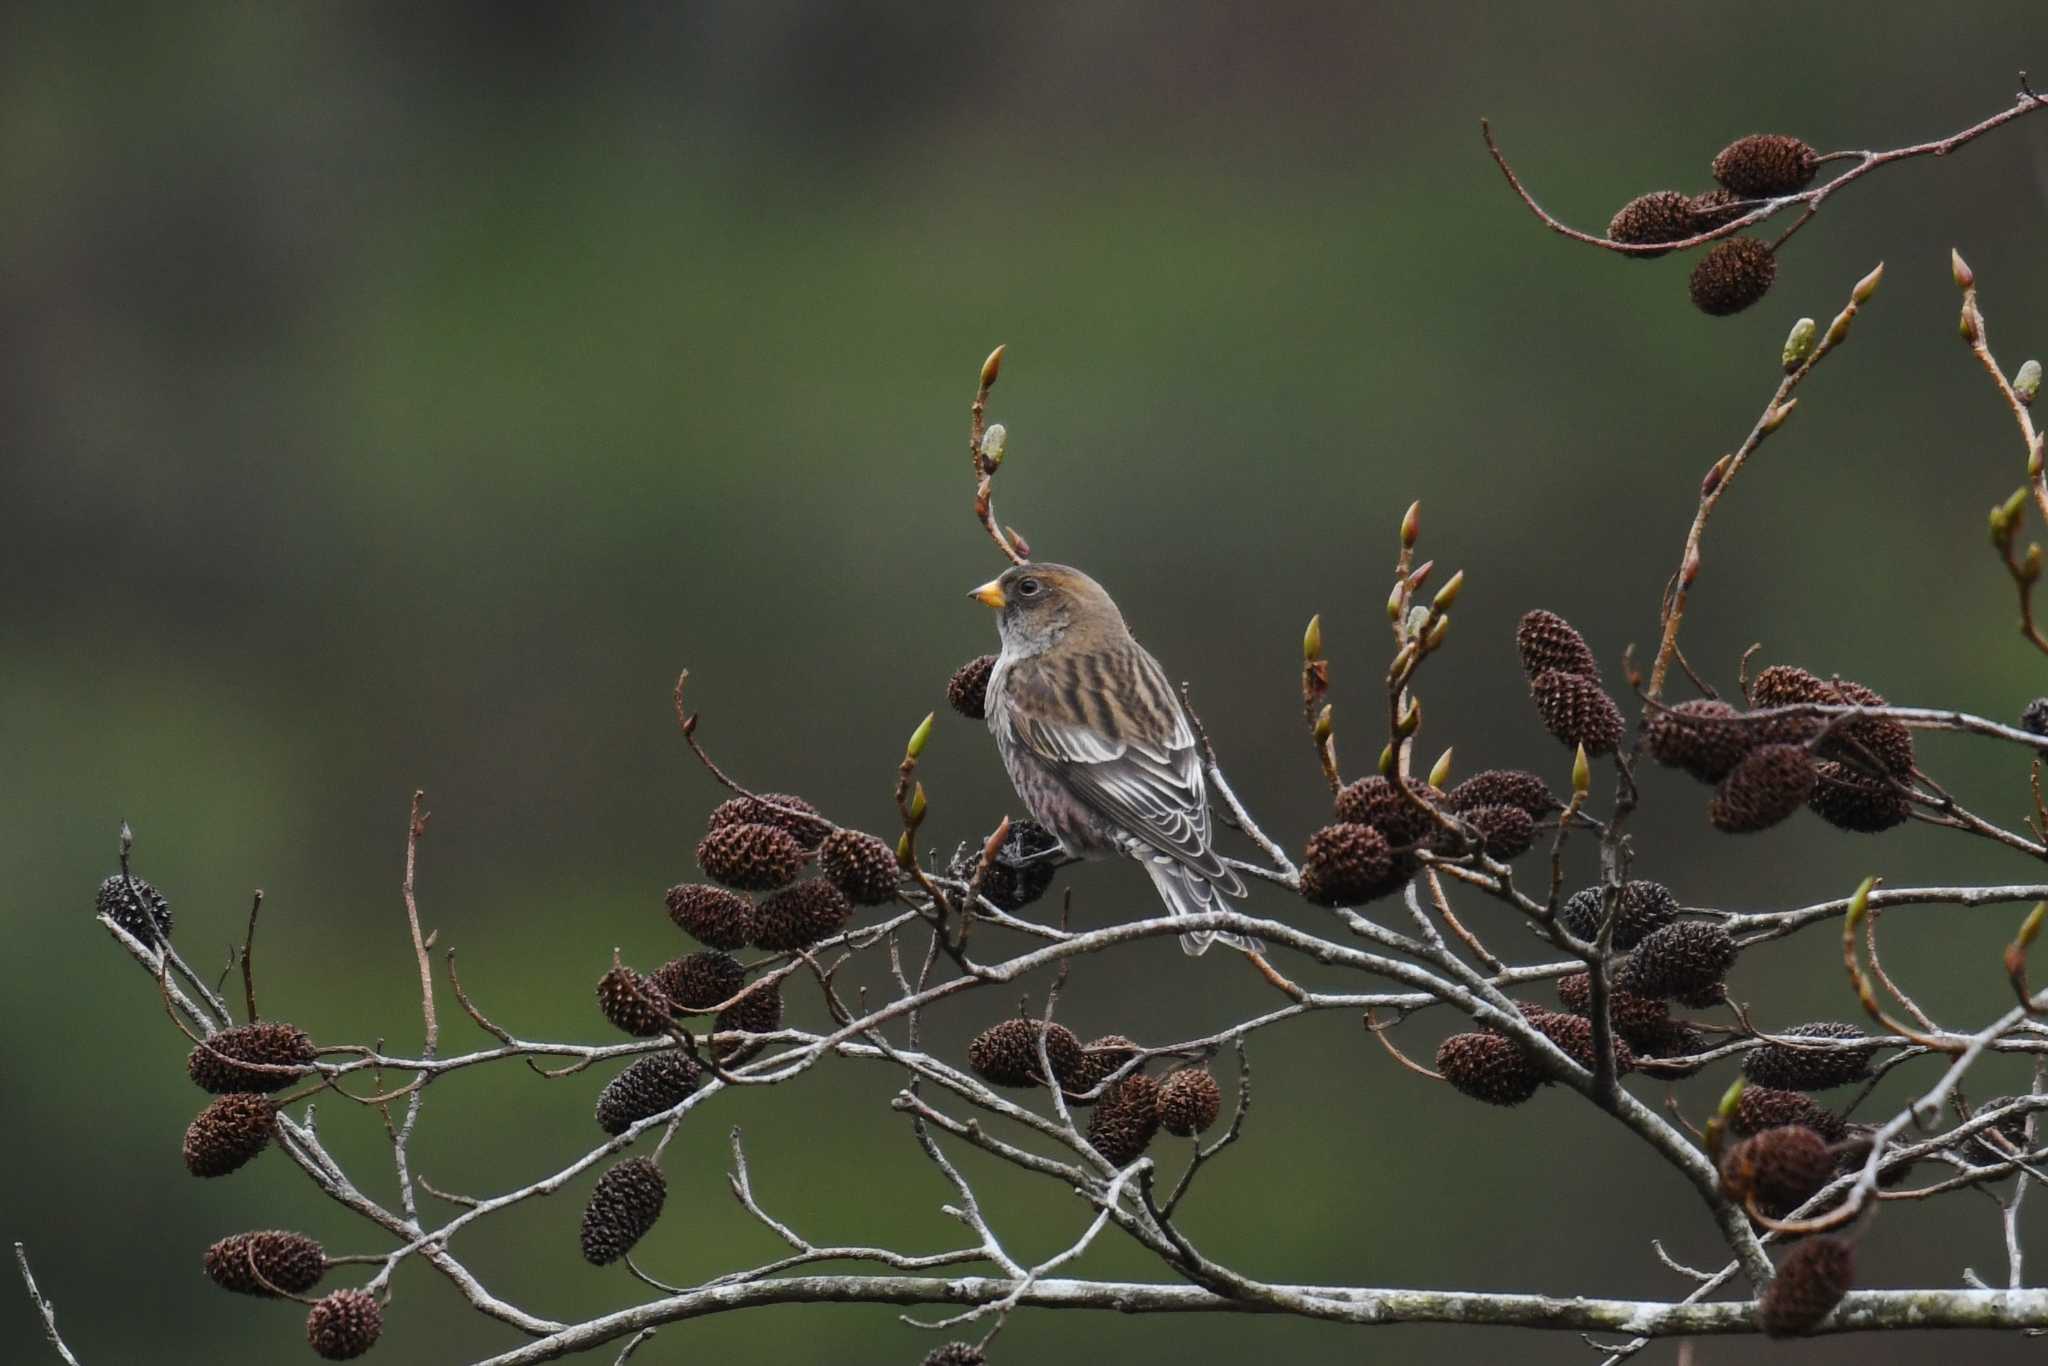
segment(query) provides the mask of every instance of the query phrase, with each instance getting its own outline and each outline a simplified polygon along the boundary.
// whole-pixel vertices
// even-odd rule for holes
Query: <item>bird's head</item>
[[[1012,567],[998,578],[971,591],[970,596],[999,612],[999,630],[1006,649],[1015,654],[1035,654],[1070,636],[1121,635],[1126,631],[1121,613],[1102,586],[1083,572],[1063,565],[1029,562]]]

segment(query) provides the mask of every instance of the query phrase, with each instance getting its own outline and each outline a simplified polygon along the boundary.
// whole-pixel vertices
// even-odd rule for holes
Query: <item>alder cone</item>
[[[1669,889],[1654,881],[1638,879],[1623,884],[1611,937],[1612,948],[1623,951],[1633,948],[1651,933],[1675,922],[1678,916],[1677,900]],[[1596,936],[1605,914],[1604,888],[1593,885],[1574,894],[1561,907],[1559,915],[1566,929],[1577,938],[1590,943]]]
[[[1316,904],[1335,907],[1367,902],[1396,889],[1403,879],[1396,879],[1394,858],[1385,837],[1372,825],[1342,822],[1321,828],[1311,836],[1305,852],[1300,881],[1302,896]]]
[[[1517,806],[1498,804],[1475,807],[1463,813],[1463,817],[1480,837],[1483,851],[1487,856],[1500,861],[1511,860],[1528,851],[1534,843],[1536,831],[1535,822],[1528,812]]]
[[[1634,1049],[1654,1054],[1663,1045],[1672,1041],[1672,1024],[1665,1001],[1610,987],[1608,998],[1609,1019],[1616,1033]],[[1559,979],[1557,986],[1561,1003],[1571,1015],[1590,1017],[1591,979],[1587,972],[1579,972]]]
[[[818,850],[819,869],[853,904],[867,906],[883,904],[894,899],[898,885],[899,867],[894,851],[889,844],[874,835],[852,830],[841,830],[827,837]]]
[[[1437,1047],[1436,1069],[1460,1094],[1485,1103],[1505,1107],[1519,1105],[1533,1097],[1546,1078],[1535,1062],[1515,1040],[1493,1033],[1468,1032],[1449,1036]]]
[[[953,1342],[935,1348],[923,1358],[922,1366],[986,1366],[987,1358],[980,1348],[969,1343]]]
[[[967,719],[981,721],[986,719],[986,688],[996,660],[995,655],[983,655],[964,664],[950,678],[947,687],[947,700],[954,710]]]
[[[1563,618],[1547,610],[1537,609],[1526,613],[1517,624],[1516,641],[1525,677],[1533,682],[1546,672],[1556,671],[1583,677],[1597,683],[1601,676],[1597,661],[1582,635]]]
[[[266,1095],[255,1093],[229,1093],[214,1100],[189,1125],[183,1141],[183,1158],[190,1174],[208,1179],[234,1172],[258,1155],[270,1142],[276,1115],[276,1104]]]
[[[1769,247],[1758,238],[1737,236],[1721,241],[1697,264],[1689,280],[1690,297],[1696,308],[1710,316],[1729,316],[1747,309],[1766,295],[1775,278],[1776,261]]]
[[[1088,1140],[1107,1161],[1118,1167],[1126,1166],[1142,1155],[1156,1134],[1161,1124],[1161,1088],[1158,1082],[1142,1072],[1135,1072],[1115,1084],[1093,1110],[1087,1133]]]
[[[1389,845],[1413,844],[1436,825],[1429,813],[1404,796],[1387,777],[1375,775],[1349,783],[1336,796],[1334,810],[1338,823],[1370,826],[1379,832]]]
[[[1754,833],[1776,826],[1809,802],[1819,781],[1814,760],[1802,745],[1763,745],[1745,756],[1725,778],[1709,806],[1709,818],[1714,827],[1726,833]]]
[[[217,1241],[205,1251],[203,1262],[206,1275],[217,1285],[231,1292],[273,1299],[277,1293],[304,1294],[320,1282],[327,1266],[322,1245],[304,1234],[281,1230],[243,1232]]]
[[[831,881],[824,878],[810,878],[764,898],[757,909],[754,946],[774,953],[803,949],[840,933],[851,919],[853,907],[844,893]]]
[[[1531,686],[1531,697],[1548,732],[1568,746],[1583,746],[1589,755],[1611,753],[1618,745],[1625,730],[1625,722],[1617,706],[1595,680],[1558,670],[1551,670],[1538,676]]]
[[[764,793],[758,797],[736,796],[725,801],[712,811],[707,821],[707,830],[714,831],[737,825],[764,825],[783,830],[794,838],[805,851],[815,850],[832,827],[812,803],[794,794]]]
[[[1743,1075],[1762,1086],[1795,1091],[1817,1091],[1867,1080],[1877,1046],[1873,1044],[1866,1048],[1813,1050],[1766,1042],[1744,1055]],[[1856,1026],[1841,1022],[1814,1022],[1776,1032],[1782,1037],[1840,1040],[1854,1040],[1866,1037]]]
[[[747,898],[723,888],[706,884],[679,884],[669,889],[665,896],[669,917],[678,928],[708,948],[730,950],[745,947],[752,939],[755,928],[755,907]]]
[[[315,1354],[328,1360],[346,1360],[358,1357],[370,1350],[381,1334],[383,1324],[381,1310],[374,1296],[360,1290],[344,1289],[335,1291],[315,1303],[309,1311],[306,1327],[308,1342]]]
[[[608,1169],[599,1179],[585,1208],[579,1241],[584,1258],[595,1266],[607,1265],[626,1255],[657,1222],[665,1203],[666,1183],[663,1173],[650,1157],[627,1158]]]
[[[98,889],[95,902],[96,913],[106,915],[131,935],[145,944],[153,945],[168,942],[175,921],[168,902],[160,891],[141,878],[125,878],[119,873],[105,879]]]
[[[1447,795],[1446,804],[1452,812],[1460,814],[1483,806],[1504,805],[1518,807],[1536,819],[1562,809],[1562,804],[1549,790],[1543,779],[1534,773],[1522,770],[1495,769],[1480,772],[1453,787]]]
[[[745,984],[745,969],[736,959],[722,952],[706,950],[667,962],[647,979],[656,994],[671,1003],[679,1012],[708,1013],[731,999]],[[664,1017],[661,1029],[668,1023]]]
[[[616,965],[601,977],[596,992],[601,1011],[609,1023],[632,1037],[652,1037],[666,1031],[669,1023],[668,1008],[671,999],[655,981],[626,966]]]
[[[1808,806],[1831,826],[1854,833],[1882,833],[1910,819],[1911,804],[1887,782],[1868,777],[1846,764],[1829,760],[1816,764],[1816,786]]]
[[[1721,1164],[1721,1185],[1724,1193],[1735,1203],[1753,1202],[1759,1210],[1772,1217],[1782,1217],[1806,1202],[1836,1175],[1836,1157],[1823,1137],[1813,1129],[1795,1125],[1770,1128],[1742,1140],[1726,1153]]]
[[[1780,1126],[1802,1126],[1814,1130],[1830,1143],[1840,1143],[1848,1134],[1848,1124],[1842,1117],[1802,1092],[1758,1084],[1744,1086],[1729,1124],[1735,1135],[1747,1137]]]
[[[307,1067],[317,1057],[313,1041],[304,1031],[284,1022],[259,1022],[221,1030],[190,1051],[187,1062],[188,1075],[201,1089],[217,1094],[233,1092],[271,1092],[286,1088],[302,1077],[303,1073],[261,1071],[234,1065],[238,1062],[280,1066]]]
[[[1637,994],[1662,999],[1675,999],[1690,1005],[1706,1005],[1718,999],[1723,978],[1738,956],[1738,946],[1726,930],[1717,925],[1696,921],[1682,921],[1662,927],[1645,937],[1616,972],[1616,985]]]
[[[1532,1004],[1524,1004],[1521,1011],[1528,1023],[1581,1066],[1589,1070],[1596,1068],[1592,1022],[1584,1017],[1551,1010]],[[1611,1039],[1617,1076],[1634,1071],[1635,1063],[1633,1050],[1616,1029]]]
[[[1645,749],[1659,765],[1680,768],[1703,782],[1719,783],[1753,747],[1754,735],[1741,719],[1741,713],[1729,703],[1716,699],[1698,699],[1679,703],[1667,709],[1648,711],[1642,728]]]
[[[1696,224],[1696,231],[1708,231],[1733,221],[1748,211],[1742,207],[1744,197],[1724,188],[1717,188],[1691,197],[1689,207]]]
[[[1813,181],[1819,160],[1815,149],[1798,138],[1780,134],[1754,134],[1738,139],[1721,150],[1710,165],[1714,179],[1731,192],[1746,198],[1772,198],[1794,193]]]
[[[1191,1137],[1206,1130],[1215,1123],[1220,1113],[1221,1093],[1215,1078],[1205,1067],[1188,1067],[1171,1073],[1160,1088],[1159,1109],[1162,1126],[1171,1134],[1182,1137]]]
[[[1084,1046],[1080,1060],[1071,1071],[1060,1074],[1069,1103],[1093,1103],[1077,1099],[1092,1091],[1113,1073],[1137,1056],[1140,1050],[1132,1040],[1120,1035],[1106,1035],[1091,1041]]]
[[[990,1027],[970,1041],[968,1056],[970,1068],[984,1080],[999,1086],[1030,1088],[1046,1084],[1038,1057],[1038,1040],[1042,1027],[1045,1037],[1045,1050],[1055,1075],[1063,1079],[1078,1078],[1086,1073],[1080,1042],[1070,1029],[1057,1023],[1041,1025],[1040,1021],[1015,1017]]]
[[[1776,1274],[1758,1299],[1758,1324],[1768,1337],[1779,1338],[1809,1334],[1833,1311],[1854,1284],[1854,1256],[1852,1246],[1839,1238],[1825,1237],[1799,1242],[1783,1259]]]
[[[1679,191],[1663,190],[1640,195],[1624,204],[1611,218],[1607,235],[1611,241],[1633,245],[1648,245],[1675,241],[1693,235],[1695,231],[1691,197]],[[1652,259],[1664,252],[1641,252],[1628,254],[1637,259]]]
[[[713,1022],[714,1032],[742,1032],[754,1034],[770,1034],[782,1028],[784,1004],[780,983],[758,983],[730,1007],[716,1015]],[[736,1066],[758,1055],[768,1046],[765,1042],[722,1041],[714,1046],[713,1054],[721,1065]]]
[[[594,1114],[602,1130],[615,1136],[643,1118],[669,1110],[692,1094],[700,1083],[699,1068],[680,1052],[668,1051],[641,1058],[607,1083],[598,1095]]]
[[[806,853],[798,839],[785,830],[769,824],[727,824],[711,830],[697,846],[696,857],[702,870],[720,884],[742,891],[770,891],[792,882],[805,861]]]

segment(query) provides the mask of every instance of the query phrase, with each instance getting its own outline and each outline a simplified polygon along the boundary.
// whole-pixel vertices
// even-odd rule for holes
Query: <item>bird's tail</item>
[[[1184,865],[1171,860],[1156,857],[1141,860],[1168,911],[1173,915],[1184,916],[1225,909],[1224,890]],[[1262,942],[1252,937],[1213,931],[1194,931],[1181,935],[1181,947],[1190,956],[1204,954],[1212,942],[1220,942],[1245,952],[1261,952]]]

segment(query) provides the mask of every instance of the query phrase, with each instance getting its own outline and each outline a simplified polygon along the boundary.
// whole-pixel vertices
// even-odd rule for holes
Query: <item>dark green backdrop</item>
[[[1982,516],[2020,475],[2013,425],[1955,340],[1947,248],[1964,247],[2008,363],[2048,346],[2048,117],[1855,186],[1799,236],[1764,304],[1719,322],[1684,305],[1684,261],[1620,261],[1544,234],[1507,195],[1476,134],[1482,112],[1552,207],[1591,227],[1640,189],[1703,188],[1707,158],[1731,135],[1781,128],[1834,148],[1936,137],[2006,105],[2018,65],[2048,66],[2037,5],[2015,0],[1935,15],[1922,6],[847,5],[22,7],[0,21],[0,892],[11,964],[1,1232],[26,1240],[88,1366],[302,1359],[298,1312],[225,1298],[199,1277],[199,1249],[239,1227],[303,1226],[347,1251],[380,1248],[275,1157],[219,1183],[183,1174],[177,1138],[198,1102],[151,989],[88,918],[124,816],[195,960],[220,963],[255,885],[271,898],[258,954],[266,1003],[326,1040],[418,1037],[397,883],[408,792],[431,791],[422,899],[486,1008],[528,1034],[603,1039],[589,991],[615,945],[646,965],[673,951],[661,907],[717,794],[675,739],[667,692],[688,664],[709,743],[746,781],[801,790],[849,821],[885,828],[893,759],[954,665],[994,640],[965,590],[997,565],[968,514],[962,434],[975,368],[995,341],[1012,347],[994,411],[1013,433],[1000,504],[1045,555],[1089,566],[1198,700],[1246,799],[1291,842],[1318,822],[1323,798],[1293,700],[1301,623],[1324,613],[1347,757],[1369,763],[1385,572],[1399,510],[1422,498],[1427,552],[1469,571],[1448,657],[1426,690],[1430,737],[1476,766],[1565,763],[1528,714],[1508,637],[1516,614],[1545,604],[1586,626],[1605,659],[1647,643],[1701,473],[1754,419],[1792,319],[1830,313],[1879,259],[1886,285],[1715,523],[1688,645],[1725,686],[1742,647],[1869,679],[1897,699],[2012,716],[2048,675],[2017,638]],[[1344,1017],[1263,1036],[1256,1122],[1188,1213],[1204,1246],[1267,1278],[1673,1295],[1646,1239],[1706,1261],[1712,1228],[1678,1180],[1562,1093],[1497,1114],[1401,1072]],[[680,1281],[772,1253],[723,1191],[725,1127],[744,1124],[770,1206],[821,1238],[953,1239],[943,1184],[914,1154],[882,1074],[843,1066],[715,1108],[671,1151],[672,1211],[646,1249],[650,1270]],[[1861,874],[1989,881],[2028,875],[2019,859],[1916,830],[1870,844],[1805,821],[1741,842],[1707,838],[1696,787],[1652,773],[1640,865],[1693,901],[1759,908],[1843,894]],[[1589,1359],[1575,1338],[1028,1314],[1005,1335],[1003,1361]],[[436,1086],[417,1151],[434,1182],[483,1192],[529,1181],[589,1141],[596,1074],[545,1083],[516,1066]],[[1162,1038],[1202,1032],[1266,999],[1228,953],[1190,962],[1159,940],[1085,967],[1070,994],[1076,1027]],[[671,1327],[639,1361],[908,1363],[930,1344],[884,1311],[803,1309]],[[567,1318],[628,1302],[635,1286],[574,1256],[578,1187],[462,1247],[501,1292]],[[1960,1024],[1996,1006],[2010,912],[1894,916],[1893,965]],[[1994,1209],[1972,1197],[1885,1212],[1862,1253],[1868,1284],[1955,1283],[1964,1264],[2003,1277]],[[928,751],[936,838],[984,832],[1011,800],[984,734],[947,713]],[[456,1362],[511,1341],[409,1264],[379,1359]],[[1773,1023],[1853,1012],[1825,930],[1737,972],[1742,990]],[[2016,1341],[1898,1339],[1780,1349],[1709,1341],[1695,1361],[2021,1359]],[[1083,1211],[968,1158],[1017,1250],[1042,1256],[1068,1239]],[[2014,756],[1936,738],[1929,766],[2008,821],[2026,809]],[[1084,923],[1142,911],[1143,882],[1110,867],[1072,877]],[[382,1191],[375,1123],[329,1103],[324,1129]],[[0,1356],[42,1360],[25,1300],[0,1288]],[[981,1000],[937,1020],[952,1046],[1003,1008]],[[1107,1238],[1083,1271],[1147,1273]]]

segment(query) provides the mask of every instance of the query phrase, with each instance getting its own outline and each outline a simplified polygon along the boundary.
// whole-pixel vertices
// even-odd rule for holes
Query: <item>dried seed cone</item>
[[[1220,1112],[1221,1098],[1220,1089],[1213,1075],[1204,1067],[1190,1067],[1175,1071],[1168,1076],[1159,1091],[1159,1113],[1161,1125],[1168,1133],[1182,1137],[1191,1137],[1204,1131],[1214,1124]]]
[[[1535,822],[1528,812],[1517,806],[1501,805],[1479,806],[1463,813],[1463,818],[1472,825],[1481,840],[1484,853],[1492,858],[1504,861],[1513,859],[1528,851],[1534,842],[1536,831]]]
[[[1592,1022],[1581,1016],[1554,1011],[1536,1005],[1522,1005],[1523,1013],[1529,1024],[1580,1065],[1591,1071],[1595,1065]],[[1623,1036],[1612,1039],[1616,1074],[1625,1074],[1634,1070],[1635,1062],[1633,1051]]]
[[[1669,1061],[1690,1058],[1706,1052],[1713,1047],[1713,1041],[1701,1030],[1683,1021],[1667,1020],[1660,1030],[1644,1032],[1640,1037],[1628,1039],[1637,1052],[1639,1066],[1650,1060]],[[1703,1061],[1679,1066],[1662,1066],[1655,1069],[1655,1074],[1659,1079],[1674,1080],[1695,1075],[1709,1064]]]
[[[651,1230],[662,1212],[666,1195],[665,1176],[651,1158],[642,1156],[626,1159],[613,1165],[599,1178],[584,1211],[580,1239],[583,1257],[593,1265],[604,1266],[620,1259]]]
[[[1711,169],[1714,179],[1733,193],[1749,198],[1775,197],[1793,193],[1810,183],[1817,169],[1817,152],[1802,140],[1782,134],[1757,134],[1743,137],[1723,148],[1714,158]]]
[[[1807,804],[1819,780],[1814,760],[1802,745],[1763,745],[1744,757],[1722,782],[1709,807],[1709,819],[1715,828],[1727,833],[1755,833],[1776,825]]]
[[[236,1234],[211,1244],[204,1255],[204,1271],[213,1282],[227,1291],[261,1297],[274,1297],[276,1293],[305,1294],[322,1280],[327,1264],[321,1244],[306,1235],[289,1231],[271,1230]]]
[[[1077,1098],[1095,1089],[1110,1075],[1138,1055],[1139,1049],[1132,1040],[1120,1035],[1106,1035],[1091,1041],[1084,1046],[1080,1061],[1070,1073],[1062,1074],[1062,1081],[1069,1103],[1077,1103]]]
[[[665,1032],[669,1023],[669,997],[656,982],[631,968],[616,964],[600,978],[596,993],[601,1012],[613,1026],[634,1037],[651,1037]]]
[[[306,1328],[309,1345],[318,1356],[330,1360],[349,1360],[365,1354],[377,1342],[383,1327],[381,1310],[374,1296],[360,1290],[345,1289],[332,1292],[315,1303],[308,1313]]]
[[[190,1174],[204,1178],[225,1175],[242,1167],[270,1144],[276,1113],[275,1104],[268,1096],[256,1093],[231,1093],[214,1100],[189,1125],[183,1140],[183,1159]]]
[[[1106,1160],[1118,1167],[1126,1166],[1141,1156],[1156,1134],[1161,1122],[1161,1085],[1143,1072],[1136,1072],[1116,1083],[1093,1110],[1087,1132],[1088,1140]]]
[[[1876,1045],[1866,1048],[1813,1050],[1766,1042],[1744,1056],[1743,1073],[1749,1080],[1763,1086],[1801,1092],[1823,1090],[1868,1079]],[[1782,1037],[1840,1040],[1857,1040],[1866,1037],[1855,1025],[1839,1022],[1814,1022],[1776,1032]]]
[[[1594,679],[1553,669],[1538,676],[1531,686],[1531,697],[1548,732],[1568,746],[1583,745],[1589,755],[1613,752],[1624,734],[1625,722],[1614,702]]]
[[[1801,1092],[1761,1085],[1746,1085],[1738,1099],[1730,1123],[1731,1130],[1738,1136],[1750,1136],[1776,1127],[1798,1125],[1814,1130],[1830,1143],[1841,1142],[1848,1134],[1848,1125],[1842,1117]]]
[[[1695,223],[1695,231],[1704,232],[1731,222],[1747,211],[1741,207],[1744,197],[1724,188],[1717,188],[1692,197],[1689,207]]]
[[[754,944],[773,953],[806,948],[842,931],[852,916],[852,904],[833,882],[822,878],[807,879],[764,899],[758,908]]]
[[[2039,736],[2048,736],[2048,697],[2037,697],[2026,704],[2021,713],[2019,720],[2020,727],[2030,733]]]
[[[1429,814],[1404,797],[1389,779],[1376,775],[1349,783],[1337,795],[1333,808],[1338,822],[1369,826],[1378,831],[1389,845],[1411,845],[1435,826]]]
[[[1694,307],[1711,316],[1726,316],[1738,313],[1759,301],[1767,292],[1775,278],[1776,263],[1769,247],[1759,239],[1739,236],[1723,240],[1703,257],[1692,272],[1688,286]]]
[[[728,950],[743,947],[751,941],[755,928],[755,907],[748,899],[726,889],[706,884],[680,884],[669,889],[665,898],[669,916],[678,928],[709,948]]]
[[[815,806],[799,796],[783,793],[763,793],[758,797],[734,796],[714,808],[707,820],[707,830],[714,831],[737,825],[764,825],[783,830],[794,838],[806,851],[815,850],[832,827]]]
[[[1521,770],[1495,769],[1480,772],[1453,787],[1447,795],[1446,803],[1451,811],[1461,814],[1481,806],[1506,805],[1518,807],[1533,817],[1539,818],[1562,809],[1563,804],[1554,797],[1542,779],[1533,773]]]
[[[1737,957],[1738,949],[1732,937],[1718,925],[1695,921],[1680,921],[1651,932],[1637,946],[1615,975],[1619,987],[1643,996],[1678,1000],[1687,1004],[1706,1004],[1718,999],[1722,980]]]
[[[1460,1094],[1492,1105],[1515,1106],[1534,1096],[1545,1078],[1531,1057],[1513,1040],[1497,1034],[1472,1032],[1451,1035],[1439,1045],[1436,1055],[1436,1069]]]
[[[820,847],[817,860],[821,871],[853,904],[867,906],[884,904],[894,899],[898,884],[899,869],[894,850],[880,838],[860,831],[840,830],[827,837]]]
[[[303,1075],[286,1072],[264,1072],[236,1066],[235,1062],[302,1067],[312,1063],[316,1055],[314,1043],[304,1031],[284,1022],[260,1022],[222,1030],[191,1051],[187,1063],[188,1076],[204,1090],[217,1094],[232,1092],[270,1092],[286,1088]]]
[[[1046,1081],[1038,1059],[1038,1037],[1043,1028],[1046,1052],[1055,1075],[1068,1082],[1086,1074],[1080,1040],[1062,1024],[1046,1024],[1026,1018],[1013,1018],[989,1027],[970,1042],[968,1053],[969,1067],[984,1080],[996,1085],[1014,1087],[1037,1087]]]
[[[792,882],[805,860],[805,850],[794,835],[768,824],[731,824],[714,829],[697,845],[696,858],[705,873],[724,886],[747,891],[771,891]]]
[[[1599,681],[1600,672],[1596,659],[1582,635],[1559,615],[1537,608],[1525,614],[1518,623],[1516,640],[1524,675],[1532,682],[1547,672],[1557,671]]]
[[[1882,707],[1887,700],[1872,688],[1850,680],[1824,680],[1800,667],[1780,665],[1764,669],[1752,683],[1752,698],[1757,706],[1780,706],[1801,703]],[[1869,762],[1862,755],[1866,750],[1887,771],[1904,777],[1914,769],[1914,746],[1910,729],[1891,718],[1877,717],[1847,722],[1821,747],[1824,754],[1859,766]]]
[[[1355,823],[1339,823],[1318,829],[1308,840],[1300,881],[1302,895],[1311,902],[1326,906],[1344,906],[1368,901],[1397,888],[1392,853],[1384,836],[1372,826]]]
[[[721,1012],[714,1018],[714,1032],[736,1031],[757,1034],[773,1033],[782,1027],[784,1004],[779,984],[758,985],[729,1009]],[[719,1042],[714,1048],[714,1055],[721,1064],[735,1066],[759,1054],[767,1045],[761,1042]]]
[[[1721,1187],[1730,1200],[1739,1204],[1751,1201],[1765,1214],[1780,1218],[1812,1197],[1836,1174],[1836,1157],[1823,1137],[1813,1129],[1795,1125],[1766,1129],[1734,1145],[1724,1156],[1721,1166]]]
[[[1611,241],[1627,244],[1653,244],[1675,241],[1692,235],[1695,230],[1690,196],[1678,191],[1665,190],[1647,193],[1628,201],[1611,219],[1607,235]],[[1662,253],[1629,253],[1638,259],[1649,259]]]
[[[1609,991],[1608,1000],[1609,1019],[1614,1029],[1636,1051],[1655,1054],[1663,1051],[1663,1046],[1674,1041],[1666,1003],[1616,988]],[[1560,1002],[1571,1015],[1589,1016],[1591,1003],[1591,979],[1589,973],[1579,972],[1559,979],[1557,986]]]
[[[1612,947],[1619,952],[1632,949],[1653,932],[1676,922],[1678,915],[1677,901],[1669,889],[1657,882],[1639,879],[1623,884],[1611,937]],[[1604,888],[1595,886],[1583,889],[1567,899],[1560,910],[1560,919],[1567,930],[1582,941],[1592,942],[1605,915]]]
[[[1816,786],[1808,805],[1821,818],[1839,829],[1856,833],[1880,833],[1904,822],[1910,817],[1910,803],[1886,782],[1867,777],[1850,766],[1834,761],[1822,761],[1816,765]]]
[[[95,902],[96,913],[105,915],[146,945],[169,941],[174,921],[167,899],[153,886],[141,878],[124,879],[122,875],[116,874],[104,880],[97,891]]]
[[[985,704],[987,684],[996,660],[995,655],[983,655],[964,664],[952,675],[947,686],[947,700],[956,712],[969,719],[980,721],[986,718]]]
[[[1057,838],[1035,820],[1013,822],[1010,833],[981,883],[981,895],[1001,909],[1011,912],[1018,911],[1040,899],[1052,885],[1057,871],[1057,863],[1051,852],[1060,846]],[[962,875],[970,876],[978,861],[978,854]]]
[[[679,1011],[694,1013],[708,1012],[722,1005],[737,993],[745,983],[745,970],[737,960],[722,952],[706,950],[667,962],[646,980]]]
[[[970,1344],[957,1342],[945,1344],[934,1349],[923,1359],[922,1366],[986,1366],[987,1358],[980,1348]]]
[[[1652,710],[1646,715],[1643,727],[1643,745],[1652,758],[1661,765],[1680,768],[1702,781],[1719,783],[1757,742],[1753,729],[1742,722],[1740,712],[1730,704],[1716,699],[1697,699],[1678,704],[1666,710]]]
[[[606,1084],[599,1093],[595,1107],[595,1119],[606,1134],[618,1135],[643,1118],[669,1110],[690,1096],[700,1083],[700,1069],[689,1058],[674,1050],[642,1057]]]
[[[1779,1338],[1811,1334],[1854,1285],[1854,1258],[1852,1246],[1839,1238],[1823,1237],[1800,1242],[1785,1256],[1775,1276],[1759,1297],[1757,1315],[1759,1326],[1768,1337]]]

